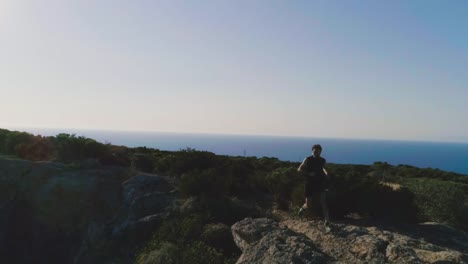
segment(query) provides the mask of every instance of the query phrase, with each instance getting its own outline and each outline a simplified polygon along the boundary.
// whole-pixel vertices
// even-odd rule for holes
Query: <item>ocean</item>
[[[32,129],[17,129],[45,136],[54,136],[59,133],[67,133],[92,138],[100,142],[131,147],[145,146],[151,148],[174,151],[190,147],[194,149],[209,151],[220,155],[241,156],[275,157],[281,160],[299,162],[311,154],[311,145],[316,144],[321,144],[323,148],[322,155],[328,163],[349,164],[364,164],[368,165],[378,161],[386,162],[393,165],[405,164],[421,168],[435,168],[447,171],[468,175],[468,143],[450,143],[406,141],[317,138],[269,136],[223,135],[152,132],[95,131],[91,130],[30,128]]]

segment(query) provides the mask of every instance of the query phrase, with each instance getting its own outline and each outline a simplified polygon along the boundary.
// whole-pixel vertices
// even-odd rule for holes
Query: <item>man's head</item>
[[[312,152],[313,156],[317,158],[317,157],[321,157],[320,156],[322,149],[321,145],[317,144],[316,144],[312,146]]]

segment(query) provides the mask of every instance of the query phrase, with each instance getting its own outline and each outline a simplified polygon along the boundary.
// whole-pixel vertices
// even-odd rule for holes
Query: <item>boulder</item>
[[[172,212],[176,209],[176,194],[173,188],[164,177],[156,175],[146,174],[138,174],[122,183],[122,202],[119,213],[112,221],[97,223],[93,223],[89,225],[87,234],[83,240],[80,250],[73,263],[100,263],[104,261],[119,261],[125,263],[133,263],[133,256],[131,252],[134,252],[136,246],[141,244],[148,240],[159,225]]]
[[[270,219],[263,218],[257,219],[247,218],[235,224],[231,228],[234,240],[238,246],[243,252],[236,264],[261,263],[327,263],[326,257],[315,247],[311,241],[304,236],[293,232],[284,228],[280,228],[276,222]]]
[[[358,226],[348,223],[335,223],[331,225],[331,232],[326,233],[323,227],[323,221],[313,220],[304,220],[287,218],[280,222],[281,225],[298,233],[304,234],[320,251],[329,256],[333,262],[350,263],[468,263],[468,248],[462,248],[468,241],[468,237],[462,232],[453,230],[439,231],[446,229],[440,227],[431,229],[441,237],[439,240],[435,239],[435,233],[427,232],[420,233],[418,230],[425,227],[421,225],[414,225],[404,228],[395,228],[392,230],[386,230],[381,227],[371,226]],[[430,237],[432,242],[427,241],[423,236]],[[451,240],[451,245],[446,241]]]
[[[173,186],[169,184],[165,177],[144,173],[139,173],[127,180],[122,183],[123,202],[127,204],[131,203],[136,199],[149,193],[158,192],[165,193],[170,192],[174,190]]]
[[[159,224],[174,208],[176,192],[164,177],[155,175],[138,173],[132,177],[136,173],[128,168],[105,166],[84,166],[79,167],[52,162],[35,162],[12,159],[0,158],[0,263],[31,263],[41,259],[47,259],[47,263],[104,263],[111,261],[131,263],[133,248],[139,243],[144,243]]]
[[[94,219],[107,219],[112,217],[117,211],[120,201],[120,183],[128,170],[121,168],[90,170],[77,169],[52,162],[35,162],[3,158],[0,161],[0,223],[0,245],[5,245],[0,253],[6,260],[1,263],[10,263],[13,258],[16,263],[30,263],[47,256],[48,263],[70,263],[80,246],[81,238],[87,227],[88,223]]]

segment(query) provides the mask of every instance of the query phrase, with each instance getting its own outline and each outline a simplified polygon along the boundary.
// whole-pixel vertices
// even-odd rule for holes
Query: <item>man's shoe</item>
[[[327,221],[326,220],[324,225],[325,227],[325,233],[329,233],[331,230],[330,223]]]
[[[301,217],[302,217],[306,209],[306,208],[301,207],[298,212],[298,216]]]

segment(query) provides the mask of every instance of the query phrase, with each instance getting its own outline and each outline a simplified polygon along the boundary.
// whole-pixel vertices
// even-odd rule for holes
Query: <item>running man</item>
[[[307,208],[311,207],[311,203],[314,198],[316,199],[319,198],[325,222],[325,227],[327,232],[330,231],[329,224],[329,214],[328,207],[326,201],[326,192],[328,191],[327,186],[329,180],[329,176],[325,168],[326,160],[320,156],[322,151],[322,147],[317,144],[312,146],[312,156],[306,157],[302,163],[297,170],[306,178],[305,185],[305,202],[298,212],[300,216]]]

